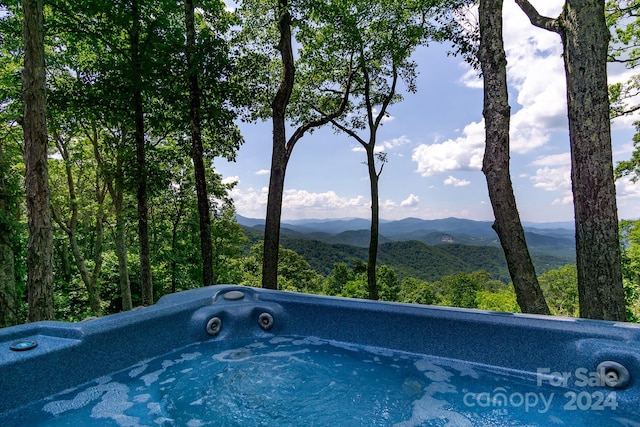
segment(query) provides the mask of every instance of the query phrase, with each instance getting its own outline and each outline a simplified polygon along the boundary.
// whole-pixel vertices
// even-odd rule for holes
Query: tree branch
[[[521,9],[528,17],[532,25],[550,31],[560,34],[562,30],[561,25],[559,19],[556,19],[545,17],[539,14],[535,7],[527,0],[515,0],[515,1]]]
[[[342,93],[342,97],[340,105],[336,111],[328,114],[316,109],[322,116],[318,119],[307,122],[297,128],[289,140],[286,146],[287,156],[290,155],[296,142],[310,129],[322,126],[330,122],[332,122],[343,114],[348,104],[351,87],[355,73],[357,68],[353,69],[351,61],[350,66],[350,72],[343,92]]]
[[[344,132],[355,139],[362,145],[366,148],[367,146],[367,142],[362,139],[356,132],[351,129],[348,128],[335,120],[331,120],[331,123],[340,130]]]

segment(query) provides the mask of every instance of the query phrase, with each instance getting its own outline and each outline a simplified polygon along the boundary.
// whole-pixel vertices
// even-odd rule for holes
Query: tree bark
[[[110,189],[114,205],[116,225],[115,240],[115,249],[118,260],[119,281],[122,305],[122,310],[127,311],[133,308],[128,266],[126,242],[125,235],[126,230],[123,215],[123,195],[121,190],[116,190],[115,199],[114,195],[115,192]]]
[[[273,142],[271,170],[264,235],[264,246],[262,276],[262,288],[277,289],[279,238],[285,175],[289,154],[286,144],[286,109],[293,89],[295,74],[295,66],[292,47],[291,24],[291,18],[286,0],[280,0],[279,5],[280,14],[278,25],[280,40],[278,47],[282,61],[282,75],[279,87],[272,103]]]
[[[379,238],[379,176],[375,166],[375,138],[372,134],[373,139],[365,147],[367,154],[367,163],[370,183],[371,209],[370,243],[369,243],[367,263],[367,279],[369,299],[378,301],[379,297],[376,272]]]
[[[7,181],[8,177],[0,175],[0,212],[4,212],[4,218],[0,218],[0,328],[17,324],[18,322],[17,307],[17,294],[16,289],[14,239],[14,228],[11,223],[14,219],[10,217],[15,210],[10,207],[15,203],[12,193],[7,186]],[[5,155],[2,144],[0,144],[0,168],[4,168],[2,174],[4,174],[5,166]]]
[[[0,328],[17,324],[17,296],[16,291],[14,254],[13,247],[11,240],[11,234],[4,232],[0,237]],[[1,201],[0,203],[0,209],[3,208]]]
[[[196,36],[194,20],[194,5],[193,0],[185,0],[186,46],[185,50],[188,70],[190,113],[190,124],[192,143],[192,154],[196,186],[199,219],[203,282],[203,286],[216,284],[213,268],[213,255],[211,229],[211,216],[207,188],[206,174],[203,159],[203,146],[201,132],[200,110],[201,104],[197,68],[194,60],[196,52]]]
[[[619,321],[626,320],[625,302],[621,269],[621,256],[619,244],[617,207],[613,172],[606,63],[608,44],[610,35],[605,19],[605,0],[568,0],[561,15],[556,20],[540,16],[527,0],[516,0],[534,25],[557,32],[561,36],[564,51],[571,157],[571,170],[576,232],[576,248],[580,317]]]
[[[154,296],[151,271],[150,248],[148,226],[147,174],[143,94],[142,81],[143,67],[140,49],[140,7],[139,0],[132,0],[132,12],[133,26],[131,34],[131,55],[132,69],[131,76],[135,131],[136,155],[138,186],[137,190],[139,251],[142,298],[142,305],[152,305],[154,301]]]
[[[524,313],[551,314],[538,282],[534,266],[529,253],[514,194],[510,174],[510,150],[509,146],[510,108],[508,101],[506,66],[507,62],[502,39],[502,14],[503,0],[480,0],[479,7],[480,43],[478,54],[484,81],[484,106],[483,113],[485,120],[486,143],[482,169],[487,181],[488,190],[495,218],[493,226],[500,240],[505,256],[519,306]]]
[[[24,0],[23,5],[23,22],[24,66],[22,74],[24,110],[23,124],[24,138],[25,183],[29,236],[26,259],[27,271],[27,286],[29,313],[28,317],[30,321],[53,319],[53,235],[50,208],[50,193],[48,181],[47,149],[46,98],[44,47],[44,20],[42,0]]]
[[[342,115],[347,107],[354,74],[356,70],[350,69],[340,104],[336,110],[331,112],[320,112],[319,118],[305,122],[296,129],[288,140],[286,134],[286,110],[293,90],[295,78],[295,62],[293,54],[291,28],[291,18],[286,0],[280,0],[278,8],[280,14],[278,25],[280,40],[277,48],[280,52],[282,63],[282,74],[280,84],[271,105],[272,111],[273,141],[271,170],[265,226],[263,254],[262,283],[263,288],[277,289],[280,226],[286,168],[294,147],[306,132],[334,121],[338,117]]]

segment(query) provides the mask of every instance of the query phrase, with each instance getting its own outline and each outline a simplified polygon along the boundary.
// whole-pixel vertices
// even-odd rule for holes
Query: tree
[[[554,315],[576,317],[579,313],[577,272],[575,265],[567,265],[558,269],[547,271],[540,276],[539,280],[551,310]]]
[[[637,66],[640,59],[640,53],[637,48],[640,38],[640,3],[636,0],[608,0],[606,4],[606,14],[607,24],[612,30],[612,37],[610,41],[608,61],[623,64],[629,69],[633,69]],[[628,81],[614,84],[609,87],[612,117],[616,117],[631,114],[640,109],[640,104],[635,103],[634,99],[640,91],[640,76],[634,74]]]
[[[627,320],[637,322],[640,317],[640,221],[636,220],[623,220],[620,224],[621,245],[623,265],[622,264],[623,277],[627,307]]]
[[[514,194],[510,173],[509,127],[510,113],[508,98],[506,67],[506,58],[502,37],[502,0],[480,0],[479,9],[480,43],[478,53],[484,84],[484,110],[486,142],[482,170],[485,175],[495,218],[493,226],[500,240],[505,256],[520,308],[524,313],[551,314],[539,285],[533,263],[529,253]]]
[[[18,214],[18,196],[19,186],[16,178],[17,174],[11,173],[8,145],[6,139],[0,141],[0,212],[4,213],[0,217],[0,327],[10,326],[18,323],[18,297],[16,283],[15,258],[16,253],[14,249],[16,230],[16,222]],[[7,135],[10,129],[2,129]]]
[[[95,214],[95,242],[92,248],[93,258],[93,268],[90,272],[78,241],[78,224],[80,197],[76,190],[76,183],[72,167],[75,163],[70,154],[69,146],[72,142],[72,136],[63,134],[58,130],[54,130],[53,134],[63,166],[68,194],[64,198],[69,210],[68,218],[63,218],[60,207],[52,202],[52,211],[54,220],[63,231],[67,234],[74,259],[82,280],[86,287],[90,305],[93,315],[99,316],[103,314],[98,282],[102,267],[103,243],[103,224],[105,219],[104,208],[103,208],[107,190],[97,173],[93,173],[95,178],[87,180],[94,183],[93,193],[95,197],[94,201],[97,206]],[[81,174],[87,171],[80,171]],[[59,186],[64,188],[64,184]]]
[[[436,303],[436,297],[434,291],[433,293],[432,285],[425,281],[422,281],[412,277],[406,277],[401,284],[401,290],[399,296],[399,301],[408,303],[421,304],[426,304],[428,305]]]
[[[506,288],[497,292],[493,292],[482,290],[477,292],[476,295],[477,309],[496,311],[514,313],[521,311],[516,299],[516,295],[512,288]]]
[[[618,219],[613,172],[606,62],[610,34],[606,24],[604,0],[567,0],[559,17],[553,18],[541,16],[528,0],[515,0],[533,25],[559,34],[563,44],[569,125],[572,185],[576,231],[576,254],[580,316],[587,318],[624,321],[626,317],[621,268],[621,257],[618,236]]]
[[[22,253],[25,246],[23,239],[26,229],[23,225],[24,207],[24,174],[22,137],[23,132],[18,123],[23,115],[21,97],[20,71],[23,63],[15,52],[22,52],[21,21],[16,14],[6,13],[0,20],[0,32],[3,42],[0,48],[0,83],[2,87],[2,93],[0,113],[0,316],[0,327],[13,325],[21,322],[20,309],[20,297],[24,292],[24,258]]]
[[[485,284],[489,279],[489,274],[483,270],[471,273],[460,273],[443,277],[433,285],[437,292],[439,299],[438,304],[452,307],[473,308],[477,308],[477,293],[482,290]]]
[[[274,7],[261,0],[247,0],[242,3],[242,12],[245,17],[245,28],[251,31],[266,31],[267,34],[250,35],[247,44],[251,47],[264,48],[265,43],[275,47],[279,54],[279,60],[276,65],[277,73],[268,67],[272,66],[269,59],[261,62],[268,64],[264,73],[272,77],[279,73],[279,82],[274,92],[270,82],[259,98],[269,102],[269,108],[258,104],[256,116],[265,118],[270,115],[273,130],[271,167],[264,235],[264,252],[262,274],[262,287],[273,289],[277,289],[279,243],[285,175],[289,159],[296,144],[304,135],[342,115],[347,107],[353,71],[351,62],[332,62],[333,56],[323,58],[311,49],[306,52],[312,56],[307,64],[310,68],[307,73],[313,79],[305,81],[312,84],[307,87],[296,78],[296,61],[293,50],[294,41],[292,11],[296,5],[291,4],[288,0],[278,0]],[[337,91],[331,84],[336,80],[324,81],[324,74],[314,72],[328,69],[332,65],[332,79],[337,79]],[[321,30],[326,28],[325,18],[307,10],[308,18],[316,17],[321,20],[320,37],[324,34]],[[322,52],[330,51],[331,42],[336,41],[336,36],[322,39],[330,43],[322,45]],[[287,137],[287,122],[289,118],[295,127],[290,137]],[[304,108],[290,106],[292,97],[303,104]],[[314,99],[296,94],[301,90],[306,94],[315,94]],[[306,29],[312,32],[318,28],[315,22]],[[314,39],[314,35],[305,35],[302,39]],[[274,39],[273,27],[275,23],[277,43]],[[264,53],[263,57],[270,58],[271,53]],[[321,109],[322,113],[317,112],[313,107]],[[305,20],[299,19],[296,24]]]
[[[399,296],[401,289],[401,284],[394,269],[386,265],[380,265],[377,270],[377,281],[380,285],[380,290],[379,295],[381,300],[386,301],[398,301]]]
[[[609,61],[623,64],[629,69],[635,69],[640,61],[640,51],[636,48],[640,42],[640,3],[636,0],[611,0],[606,3],[607,23],[612,30],[612,38],[609,45]],[[637,96],[640,92],[640,75],[634,74],[625,82],[616,83],[609,86],[609,94],[611,105],[611,119],[632,114],[640,110],[640,104],[636,102]],[[615,169],[616,178],[631,176],[631,181],[636,182],[640,174],[640,121],[634,123],[637,131],[633,137],[634,150],[630,159],[619,162]]]
[[[95,124],[92,125],[93,132],[87,134],[93,145],[96,160],[98,168],[104,177],[107,189],[111,198],[115,219],[114,245],[116,254],[118,261],[118,280],[120,287],[120,293],[122,310],[127,311],[133,308],[127,253],[126,236],[124,212],[124,174],[124,133],[106,136],[105,139],[112,141],[115,146],[113,152],[113,170],[107,165],[101,152],[97,129]],[[104,145],[111,145],[107,143]]]
[[[416,65],[411,56],[415,48],[425,40],[429,34],[427,20],[439,3],[432,1],[412,2],[398,0],[389,2],[353,1],[349,8],[332,19],[336,28],[344,34],[343,56],[352,58],[358,69],[352,92],[352,114],[342,119],[337,117],[330,120],[334,127],[357,141],[365,151],[370,186],[371,208],[371,221],[367,279],[369,299],[378,299],[379,293],[376,281],[376,270],[379,236],[379,179],[385,164],[388,160],[386,153],[378,152],[377,133],[384,120],[389,116],[388,107],[402,99],[397,90],[398,82],[403,80],[409,92],[416,92]]]
[[[333,295],[333,296],[341,294],[344,287],[349,281],[354,279],[354,274],[352,270],[348,267],[346,263],[342,262],[334,264],[333,271],[331,275],[326,279],[325,287],[325,291],[327,295]]]
[[[24,66],[22,75],[24,112],[23,121],[24,141],[25,187],[29,232],[29,241],[27,251],[27,266],[28,270],[27,287],[29,306],[29,321],[53,319],[53,231],[50,210],[50,192],[48,182],[47,150],[48,140],[46,117],[46,93],[44,49],[44,17],[42,0],[24,0],[23,5]]]

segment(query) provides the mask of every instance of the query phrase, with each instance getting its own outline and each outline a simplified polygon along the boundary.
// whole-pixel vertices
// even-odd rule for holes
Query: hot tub
[[[162,297],[154,306],[79,323],[41,322],[0,329],[0,426],[112,425],[117,426],[158,425],[168,426],[317,425],[365,426],[378,425],[417,426],[498,426],[505,425],[640,426],[640,325],[337,298],[224,285],[187,291]]]

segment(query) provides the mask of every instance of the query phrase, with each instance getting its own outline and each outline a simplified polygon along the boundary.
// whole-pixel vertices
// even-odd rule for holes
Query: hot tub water
[[[32,404],[11,413],[0,422],[4,426],[77,426],[86,424],[106,426],[400,426],[599,426],[638,426],[640,421],[617,410],[615,391],[604,388],[561,388],[554,377],[521,378],[500,374],[489,368],[458,361],[308,337],[273,336],[261,338],[238,338],[192,344],[157,358],[146,360],[126,369]]]

